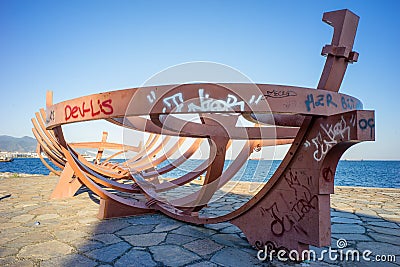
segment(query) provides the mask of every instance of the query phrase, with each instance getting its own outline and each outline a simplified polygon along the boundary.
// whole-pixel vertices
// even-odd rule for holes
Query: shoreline
[[[34,177],[47,176],[43,174],[30,174],[26,173],[8,172],[0,172],[0,178],[19,178]]]

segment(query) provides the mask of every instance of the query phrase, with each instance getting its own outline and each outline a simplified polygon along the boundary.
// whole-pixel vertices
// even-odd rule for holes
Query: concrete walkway
[[[257,257],[257,250],[250,246],[239,229],[228,223],[224,223],[200,227],[178,222],[160,214],[100,221],[96,217],[98,210],[98,198],[83,189],[72,199],[50,201],[49,196],[57,181],[57,177],[42,176],[40,177],[0,178],[0,266],[400,266],[400,189],[383,189],[336,187],[336,192],[331,198],[332,214],[332,248],[337,248],[337,240],[346,240],[347,246],[344,250],[355,249],[359,251],[372,250],[371,262],[351,262],[343,260],[331,260],[326,254],[322,261],[297,263],[280,261],[276,259],[272,261],[260,261]],[[375,255],[397,255],[397,263],[381,262],[373,262]],[[312,248],[318,253],[326,248]],[[228,197],[227,201],[235,201],[234,197]]]

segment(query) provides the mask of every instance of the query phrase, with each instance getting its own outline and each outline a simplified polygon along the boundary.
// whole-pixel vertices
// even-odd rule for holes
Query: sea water
[[[335,185],[371,187],[396,188],[400,188],[400,161],[340,161],[337,167],[335,178]],[[282,161],[277,160],[273,161],[265,160],[248,160],[244,167],[232,178],[235,180],[261,182],[268,180]],[[0,172],[24,173],[31,174],[37,174],[48,175],[49,171],[38,158],[17,158],[10,162],[0,162]],[[192,170],[202,162],[202,160],[189,160],[174,170],[164,175],[164,177],[175,178],[183,175],[187,172]],[[231,162],[227,160],[224,168],[228,168]],[[53,166],[55,165],[46,160]],[[116,160],[120,162],[123,160]]]

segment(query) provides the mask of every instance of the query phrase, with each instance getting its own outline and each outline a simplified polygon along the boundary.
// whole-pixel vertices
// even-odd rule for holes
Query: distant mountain
[[[14,137],[5,135],[0,135],[0,151],[15,152],[33,152],[36,150],[37,140],[31,137],[26,136],[19,138]]]

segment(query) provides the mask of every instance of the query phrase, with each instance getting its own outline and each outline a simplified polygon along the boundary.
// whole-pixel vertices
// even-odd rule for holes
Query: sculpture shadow
[[[280,262],[276,256],[262,260],[257,259],[258,250],[250,245],[240,229],[229,223],[197,226],[177,221],[162,214],[153,214],[110,219],[95,222],[88,227],[83,238],[84,242],[77,242],[73,240],[68,244],[74,247],[77,252],[57,262],[64,266],[74,266],[78,265],[93,266],[104,264],[115,266],[187,266],[192,264],[226,266],[276,266],[276,264],[292,266],[296,263],[292,261]],[[381,202],[380,215],[373,215],[372,209],[359,209],[355,200],[360,199],[360,195],[355,193],[367,192],[368,189],[356,189],[353,195],[346,195],[354,188],[348,188],[336,197],[332,198],[331,218],[332,232],[332,246],[319,248],[310,246],[310,250],[315,251],[315,257],[310,259],[311,264],[337,264],[341,266],[376,266],[376,256],[383,256],[387,261],[381,266],[397,266],[390,257],[397,258],[397,265],[400,258],[400,222],[397,209],[385,209],[385,202]],[[97,203],[97,199],[87,189],[82,189],[79,194],[87,194],[88,198]],[[248,195],[231,193],[230,197],[241,199],[246,199]],[[354,251],[359,251],[359,257],[352,258]],[[363,259],[363,253],[368,250],[372,252]],[[339,242],[346,242],[346,247],[338,247]],[[393,198],[400,193],[394,189]],[[374,203],[372,199],[362,204]],[[57,263],[54,259],[47,263]],[[393,216],[392,220],[384,215]],[[329,254],[329,249],[334,252]],[[380,189],[371,189],[377,191]]]

